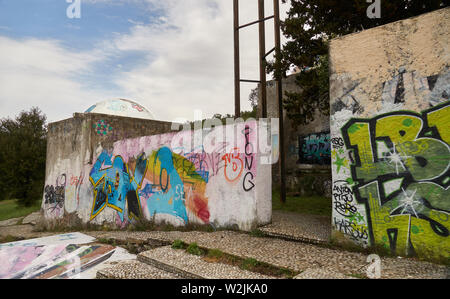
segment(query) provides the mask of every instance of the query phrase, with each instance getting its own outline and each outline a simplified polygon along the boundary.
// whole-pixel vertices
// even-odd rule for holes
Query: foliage
[[[297,75],[296,83],[304,90],[298,94],[288,93],[284,105],[289,117],[294,120],[295,125],[303,124],[313,120],[313,115],[316,109],[327,115],[329,113],[328,100],[329,85],[328,80],[328,41],[332,38],[381,25],[415,16],[447,6],[449,0],[380,0],[381,18],[369,18],[366,13],[370,5],[366,0],[350,0],[346,1],[334,0],[290,0],[290,8],[285,21],[281,23],[281,29],[288,40],[279,55],[275,55],[275,61],[268,62],[268,73],[273,72],[275,78],[279,78],[295,65],[302,71]],[[286,0],[281,1],[286,4]]]
[[[181,240],[178,239],[174,240],[171,247],[174,249],[184,249],[185,245],[185,243]]]
[[[46,117],[36,106],[27,111],[22,111],[15,119],[5,118],[0,120],[0,200],[16,198],[21,205],[30,206],[42,197],[44,187],[47,134]]]
[[[40,205],[41,201],[39,200],[29,207],[25,207],[19,206],[16,200],[2,200],[4,201],[0,201],[0,221],[1,221],[14,218],[24,217],[32,213],[40,210]]]
[[[296,77],[296,84],[302,87],[302,92],[300,93],[286,91],[283,101],[283,105],[288,117],[292,120],[295,125],[304,125],[314,120],[314,115],[318,109],[323,115],[329,115],[329,85],[328,80],[329,76],[328,69],[328,55],[323,55],[319,57],[317,64],[314,67],[300,73]]]
[[[189,253],[194,255],[198,255],[199,256],[204,254],[202,250],[199,248],[197,243],[195,242],[191,243],[190,243],[186,250]]]
[[[249,95],[249,99],[252,109],[254,111],[258,104],[259,91],[259,87],[252,89]]]
[[[221,122],[222,126],[227,124],[227,119],[231,119],[235,120],[235,116],[230,114],[226,114],[222,115],[223,114],[215,113],[212,118],[202,120],[201,128],[205,128],[205,121],[213,119],[217,119]],[[240,118],[244,121],[246,121],[251,118],[256,119],[257,117],[257,103],[256,101],[254,107],[252,103],[252,110],[250,111],[241,111],[240,116]],[[196,121],[192,122],[189,122],[189,124],[190,128],[195,130],[198,127],[200,127],[198,123]],[[215,122],[212,122],[208,125],[215,126]]]
[[[272,190],[272,210],[278,210],[292,212],[303,214],[315,215],[330,216],[332,213],[332,202],[331,198],[320,196],[286,196],[286,202],[281,204],[280,198],[280,194],[279,190]]]

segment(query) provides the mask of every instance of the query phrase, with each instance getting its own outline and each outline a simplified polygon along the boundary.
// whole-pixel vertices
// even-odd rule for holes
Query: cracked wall
[[[367,30],[332,40],[330,44],[330,101],[331,117],[330,121],[332,146],[331,152],[333,185],[333,213],[332,217],[333,237],[343,242],[351,241],[364,246],[380,246],[396,255],[413,255],[425,258],[448,259],[450,250],[450,189],[450,101],[449,38],[450,8],[445,8],[434,12]]]

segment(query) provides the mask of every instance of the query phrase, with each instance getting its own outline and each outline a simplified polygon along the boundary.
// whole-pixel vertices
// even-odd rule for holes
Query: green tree
[[[19,203],[26,206],[30,206],[37,200],[41,199],[44,188],[47,134],[46,117],[36,106],[27,111],[22,111],[15,119],[5,118],[0,120],[0,199],[18,199]]]
[[[407,18],[448,6],[448,0],[377,0],[380,4],[380,18],[368,18],[367,11],[372,4],[364,0],[290,0],[290,8],[285,21],[281,23],[282,32],[289,39],[283,46],[280,57],[274,57],[280,61],[279,65],[273,61],[268,63],[268,73],[273,72],[276,79],[294,66],[300,67],[301,72],[296,76],[296,81],[303,90],[300,94],[286,93],[286,99],[284,105],[288,115],[296,124],[303,124],[313,120],[314,111],[318,109],[325,114],[329,114],[328,99],[328,39]],[[283,4],[288,1],[282,0]]]

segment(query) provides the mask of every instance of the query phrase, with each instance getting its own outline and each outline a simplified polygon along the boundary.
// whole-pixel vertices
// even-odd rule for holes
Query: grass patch
[[[207,253],[207,257],[213,259],[219,259],[223,257],[225,255],[221,250],[217,249],[209,249]]]
[[[193,242],[194,243],[190,243],[186,249],[186,252],[191,253],[189,254],[200,256],[205,254],[203,250],[199,248],[197,243]]]
[[[263,233],[262,231],[258,229],[253,229],[255,230],[252,230],[249,234],[254,237],[265,237],[264,231]]]
[[[272,210],[278,210],[292,212],[303,214],[318,215],[327,216],[331,216],[332,212],[332,199],[322,196],[286,196],[286,202],[283,204],[280,200],[280,194],[279,190],[272,190]]]
[[[182,241],[178,239],[177,239],[175,240],[174,240],[171,246],[174,249],[184,249],[185,247],[185,243]]]
[[[241,268],[245,270],[250,270],[250,271],[260,265],[260,264],[256,259],[252,258],[247,258],[242,261]]]
[[[18,200],[11,199],[13,200],[6,200],[0,201],[0,221],[6,220],[14,218],[23,217],[40,210],[41,206],[41,200],[37,201],[35,204],[29,207],[20,206],[17,201]]]

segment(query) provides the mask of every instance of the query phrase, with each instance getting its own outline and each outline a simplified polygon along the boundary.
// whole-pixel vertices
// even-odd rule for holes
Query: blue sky
[[[201,109],[205,118],[217,113],[230,113],[234,112],[233,85],[232,0],[80,0],[81,18],[68,18],[66,11],[71,4],[63,0],[0,0],[0,111],[0,117],[13,117],[21,111],[37,105],[46,114],[50,122],[68,118],[75,112],[82,112],[94,103],[111,98],[125,98],[139,102],[153,112],[157,119],[170,121],[176,118],[194,119],[194,109]],[[241,71],[246,78],[258,78],[258,63],[257,32],[256,26],[241,33]],[[257,16],[256,1],[241,1],[241,23],[253,21]],[[250,84],[241,87],[242,108],[249,109],[248,94],[254,86]],[[272,23],[267,25],[267,47],[271,46]],[[266,15],[271,14],[270,0],[266,2]]]

